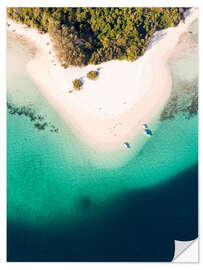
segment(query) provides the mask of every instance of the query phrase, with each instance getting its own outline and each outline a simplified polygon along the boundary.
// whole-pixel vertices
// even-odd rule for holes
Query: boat
[[[146,129],[148,128],[148,125],[147,124],[143,124],[143,128]]]
[[[128,150],[130,148],[130,144],[128,142],[124,142],[123,146],[124,145]]]
[[[147,136],[152,136],[152,131],[149,129],[145,129],[144,132]]]
[[[146,123],[143,124],[144,133],[148,136],[152,136],[152,131],[151,131]]]

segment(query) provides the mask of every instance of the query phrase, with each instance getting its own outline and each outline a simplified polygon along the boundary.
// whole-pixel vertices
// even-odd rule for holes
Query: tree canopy
[[[178,8],[118,8],[114,7],[110,8],[84,8],[7,8],[8,17],[16,21],[49,33],[54,45],[54,49],[58,58],[63,66],[67,67],[71,65],[76,66],[80,66],[90,64],[97,64],[114,59],[133,61],[143,54],[155,31],[163,29],[177,25],[180,21],[181,16]]]
[[[75,90],[80,90],[82,86],[82,83],[79,79],[75,79],[72,83],[73,83],[73,86]]]
[[[92,80],[98,79],[97,78],[99,74],[97,71],[90,71],[87,73],[87,77]]]

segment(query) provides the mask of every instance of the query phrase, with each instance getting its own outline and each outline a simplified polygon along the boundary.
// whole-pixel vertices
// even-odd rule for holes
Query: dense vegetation
[[[89,71],[87,74],[87,76],[88,78],[93,80],[97,79],[98,75],[99,75],[97,71]]]
[[[8,17],[16,21],[49,33],[53,42],[55,51],[58,58],[63,66],[67,67],[71,65],[78,66],[85,65],[89,63],[96,64],[114,59],[126,59],[132,61],[136,59],[143,54],[147,46],[155,31],[173,26],[179,23],[181,16],[178,8],[7,8]]]

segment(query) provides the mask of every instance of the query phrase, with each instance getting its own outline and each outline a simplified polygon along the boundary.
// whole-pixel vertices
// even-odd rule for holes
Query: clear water
[[[8,35],[8,100],[16,107],[20,108],[24,106],[31,109],[35,115],[43,117],[43,123],[47,124],[43,131],[35,127],[36,120],[32,122],[28,116],[8,113],[7,130],[8,144],[7,148],[8,210],[8,244],[10,260],[30,260],[32,253],[35,260],[40,260],[40,254],[33,250],[33,246],[44,248],[44,255],[50,254],[48,250],[56,250],[45,242],[34,243],[34,228],[38,230],[37,236],[43,238],[46,231],[53,227],[57,233],[62,225],[70,229],[63,234],[75,234],[72,230],[85,222],[86,226],[86,235],[93,221],[100,219],[100,224],[106,223],[110,209],[116,209],[123,194],[135,191],[135,198],[143,191],[143,200],[147,200],[147,192],[157,188],[164,189],[167,185],[176,187],[176,176],[187,170],[193,170],[198,160],[198,115],[189,117],[181,111],[177,111],[173,118],[162,121],[155,119],[154,124],[153,136],[147,140],[142,133],[138,142],[133,142],[136,146],[127,157],[127,152],[122,149],[113,154],[105,156],[97,155],[96,151],[81,143],[77,138],[74,133],[48,103],[26,73],[26,64],[33,55],[30,45],[12,35]],[[173,92],[192,84],[197,91],[197,49],[185,46],[184,54],[172,60],[170,64],[173,80]],[[196,41],[196,28],[194,24],[192,37],[186,40],[194,45]],[[191,99],[189,94],[187,101],[182,102],[186,94],[182,94],[178,97],[183,106],[187,106]],[[19,227],[24,240],[16,241],[17,228]],[[84,245],[80,241],[81,251],[78,246],[74,254],[84,252]],[[74,260],[75,256],[63,255],[63,260]],[[88,240],[97,238],[92,229]],[[183,77],[187,72],[192,73],[191,77]],[[58,129],[58,133],[51,131],[53,126]],[[134,211],[139,213],[140,209],[135,206]],[[106,166],[106,164],[117,164],[117,166]],[[126,258],[122,250],[120,257]],[[177,180],[178,185],[185,179]],[[170,103],[165,109],[170,110]],[[52,259],[46,256],[50,260],[55,260],[52,253]],[[63,247],[62,240],[59,245]],[[92,260],[97,260],[93,255]],[[27,248],[25,252],[22,246]],[[136,260],[136,254],[132,259]],[[29,255],[26,258],[26,251]],[[141,148],[138,153],[137,148]],[[79,234],[81,238],[85,236]]]

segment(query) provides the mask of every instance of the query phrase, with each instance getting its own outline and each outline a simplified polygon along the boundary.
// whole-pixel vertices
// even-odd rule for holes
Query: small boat
[[[148,128],[148,125],[147,124],[143,124],[143,128],[146,129]]]
[[[149,129],[145,129],[144,132],[147,136],[152,136],[152,131]]]
[[[124,145],[128,150],[130,148],[130,144],[128,142],[124,142],[123,146]]]

